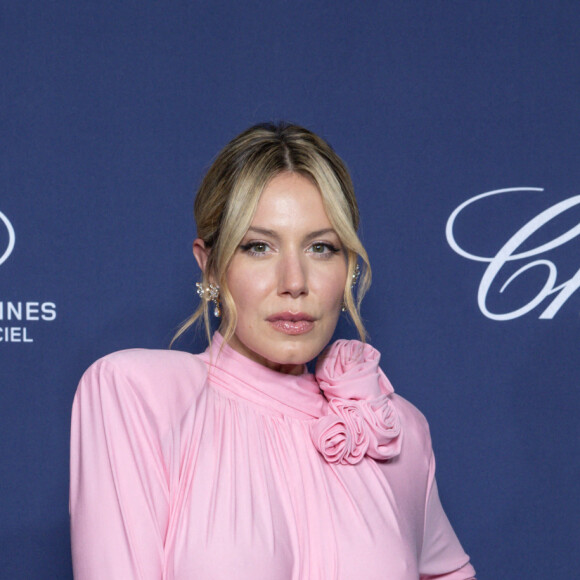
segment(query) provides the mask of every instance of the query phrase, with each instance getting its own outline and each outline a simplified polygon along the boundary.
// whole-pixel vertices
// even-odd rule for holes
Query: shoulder
[[[145,349],[128,349],[109,354],[96,361],[89,369],[93,367],[105,367],[121,371],[130,375],[143,375],[148,376],[160,374],[163,376],[179,374],[181,372],[190,372],[195,369],[200,370],[205,370],[205,365],[198,355],[194,355],[182,351]]]
[[[199,356],[179,351],[140,349],[131,349],[112,353],[98,360],[87,369],[80,381],[75,400],[86,399],[101,404],[107,401],[121,404],[125,402],[156,412],[167,413],[173,416],[182,412],[192,404],[202,391],[207,379],[207,366]]]
[[[407,452],[413,452],[413,454],[428,459],[431,454],[431,439],[428,422],[423,413],[414,405],[406,399],[394,392],[390,397],[392,403],[396,409],[400,417],[403,435],[403,445]]]
[[[397,393],[393,393],[390,397],[393,404],[395,406],[406,426],[421,435],[428,435],[429,429],[428,422],[424,414],[413,404],[402,396]]]
[[[144,349],[132,349],[128,350],[118,351],[101,358],[93,363],[85,373],[84,377],[97,375],[103,379],[123,379],[132,383],[154,383],[185,380],[189,382],[196,379],[204,380],[207,373],[207,367],[199,356],[179,351]]]

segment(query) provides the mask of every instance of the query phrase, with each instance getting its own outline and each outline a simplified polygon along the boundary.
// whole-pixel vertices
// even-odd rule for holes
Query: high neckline
[[[302,374],[294,375],[278,372],[250,359],[232,348],[219,332],[215,332],[210,346],[200,355],[209,367],[209,383],[215,386],[260,407],[268,413],[284,416],[290,416],[301,419],[319,418],[326,411],[327,402],[313,374],[308,373],[305,364]]]

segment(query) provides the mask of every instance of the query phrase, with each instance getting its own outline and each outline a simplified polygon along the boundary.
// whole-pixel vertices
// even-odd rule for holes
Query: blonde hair
[[[217,282],[220,288],[220,297],[225,315],[220,330],[226,342],[233,336],[237,322],[237,310],[227,285],[226,274],[231,260],[251,224],[262,192],[271,179],[283,172],[297,173],[311,180],[319,189],[327,215],[346,251],[348,271],[344,292],[344,304],[362,340],[366,339],[366,333],[360,314],[360,303],[370,284],[371,272],[367,253],[357,235],[359,213],[351,179],[344,163],[327,142],[312,132],[297,125],[284,123],[275,124],[265,123],[251,127],[232,140],[219,154],[202,181],[194,203],[194,215],[197,226],[197,236],[202,239],[209,253],[205,270],[202,274],[202,283]],[[179,328],[173,339],[172,343],[197,321],[203,318],[209,342],[211,338],[208,302],[202,299],[196,311]],[[361,274],[354,299],[352,281],[359,258],[361,263]]]

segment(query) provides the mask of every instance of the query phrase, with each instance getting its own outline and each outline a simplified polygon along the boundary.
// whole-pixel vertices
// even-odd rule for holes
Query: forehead
[[[324,206],[321,194],[317,187],[308,178],[296,173],[283,173],[274,177],[266,186],[259,200],[251,226],[274,228],[308,228],[319,229],[332,227]]]

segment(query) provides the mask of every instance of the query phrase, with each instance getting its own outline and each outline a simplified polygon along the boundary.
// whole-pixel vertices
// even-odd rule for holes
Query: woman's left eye
[[[333,245],[328,243],[317,242],[310,246],[310,252],[317,254],[332,254],[336,253],[340,250]]]

